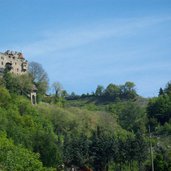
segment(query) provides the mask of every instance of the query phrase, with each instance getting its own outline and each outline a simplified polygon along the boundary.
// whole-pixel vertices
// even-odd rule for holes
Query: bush
[[[18,146],[14,145],[13,141],[7,138],[5,133],[0,132],[0,164],[5,170],[9,171],[13,170],[14,171],[20,170],[18,171],[32,171],[30,170],[39,171],[43,171],[44,169],[42,164],[39,160],[39,154],[36,154],[20,146]]]

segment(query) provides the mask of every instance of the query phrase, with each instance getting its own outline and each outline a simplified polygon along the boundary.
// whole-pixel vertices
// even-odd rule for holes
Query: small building
[[[34,84],[30,93],[31,101],[32,104],[35,105],[37,104],[37,96],[36,98],[37,93],[37,89],[35,85]]]

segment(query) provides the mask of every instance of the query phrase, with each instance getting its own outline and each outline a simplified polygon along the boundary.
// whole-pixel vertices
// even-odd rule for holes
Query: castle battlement
[[[15,74],[18,75],[24,74],[28,72],[28,61],[26,60],[25,59],[22,53],[20,52],[13,51],[7,50],[6,52],[2,53],[0,53],[0,72],[3,73],[3,72],[6,67],[10,68],[10,72]]]

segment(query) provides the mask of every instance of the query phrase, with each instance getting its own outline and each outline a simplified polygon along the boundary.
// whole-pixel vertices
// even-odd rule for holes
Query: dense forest
[[[135,84],[129,81],[122,85],[110,84],[106,87],[100,85],[91,93],[78,95],[74,92],[70,94],[65,90],[59,82],[53,82],[51,94],[47,94],[48,86],[48,76],[40,64],[34,62],[30,63],[29,74],[23,75],[12,75],[7,68],[4,73],[0,78],[0,171],[54,171],[58,170],[107,171],[150,171],[154,168],[155,171],[171,171],[171,84],[169,81],[164,88],[159,88],[159,93],[157,97],[149,98],[143,98],[137,94]],[[29,94],[34,84],[37,89],[37,105],[31,105]]]

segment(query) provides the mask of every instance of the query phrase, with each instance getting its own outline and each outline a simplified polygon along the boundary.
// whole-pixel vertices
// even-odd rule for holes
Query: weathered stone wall
[[[20,75],[28,72],[28,63],[24,58],[22,54],[22,53],[19,52],[7,51],[4,53],[0,53],[0,71],[3,72],[4,68],[5,70],[6,64],[11,64],[12,68],[10,72],[16,74],[16,75]]]

